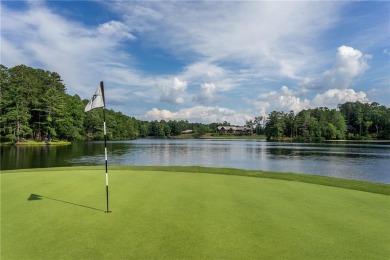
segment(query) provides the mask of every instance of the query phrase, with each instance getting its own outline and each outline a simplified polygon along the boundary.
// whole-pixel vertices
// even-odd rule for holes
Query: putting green
[[[104,169],[100,167],[88,168],[74,167],[30,170],[2,171],[1,179],[1,259],[91,259],[174,258],[219,259],[223,258],[244,259],[254,258],[327,259],[390,259],[390,197],[387,195],[306,183],[265,178],[186,172],[175,172],[128,168],[110,169],[110,214],[105,214],[105,178]]]

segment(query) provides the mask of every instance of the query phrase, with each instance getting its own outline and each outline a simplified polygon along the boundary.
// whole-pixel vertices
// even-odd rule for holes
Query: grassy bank
[[[38,141],[26,140],[28,141],[15,142],[17,143],[9,142],[4,142],[0,143],[0,145],[8,145],[27,146],[42,146],[49,145],[56,146],[69,145],[72,143],[68,141],[49,141],[51,142]]]
[[[371,192],[365,192],[351,189],[307,183],[308,179],[296,179],[301,175],[285,174],[272,179],[268,176],[277,173],[208,168],[200,167],[113,167],[109,168],[110,180],[110,207],[113,213],[105,214],[105,185],[104,167],[74,167],[4,171],[1,175],[1,227],[1,259],[117,259],[144,258],[251,259],[255,258],[326,259],[388,259],[390,238],[389,229],[390,221],[389,196]],[[388,191],[390,185],[372,184],[377,185]],[[329,178],[328,182],[339,183],[337,179]],[[312,182],[320,176],[312,176]]]
[[[72,142],[64,141],[52,141],[48,142],[40,141],[34,141],[31,140],[27,141],[19,142],[15,143],[15,145],[26,146],[34,146],[51,145],[70,145],[71,143]]]

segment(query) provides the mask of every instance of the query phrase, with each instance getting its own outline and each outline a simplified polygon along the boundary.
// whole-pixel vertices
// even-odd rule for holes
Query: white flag
[[[100,84],[97,89],[95,94],[94,94],[92,98],[86,106],[84,111],[87,112],[91,110],[97,108],[106,106],[104,104],[104,99],[103,94],[102,87]]]

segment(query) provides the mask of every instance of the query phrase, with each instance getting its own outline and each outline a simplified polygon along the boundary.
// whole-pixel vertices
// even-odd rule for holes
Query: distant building
[[[187,129],[189,130],[185,130],[180,133],[184,134],[189,134],[193,133],[193,130]]]
[[[229,133],[233,134],[242,135],[250,134],[252,133],[252,129],[244,126],[218,126],[217,128],[217,132],[223,134]]]

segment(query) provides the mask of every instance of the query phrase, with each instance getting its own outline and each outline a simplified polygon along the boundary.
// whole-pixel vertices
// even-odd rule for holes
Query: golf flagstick
[[[105,109],[104,90],[104,84],[102,80],[100,83],[100,85],[102,92],[104,106],[103,107],[103,114],[104,124],[103,122],[104,128],[104,133],[105,157],[105,161],[106,179],[106,213],[110,213],[112,211],[109,211],[109,197],[108,178],[108,165],[107,146],[107,137],[106,124]]]
[[[106,127],[105,106],[104,85],[103,81],[101,81],[99,86],[96,92],[93,96],[92,98],[86,106],[84,111],[87,112],[95,108],[103,107],[103,119],[104,137],[104,141],[105,149],[104,147],[105,156],[105,160],[106,182],[106,213],[110,213],[109,208],[109,199],[108,178],[108,166],[107,145],[107,134]]]

